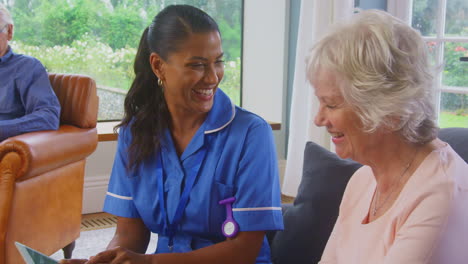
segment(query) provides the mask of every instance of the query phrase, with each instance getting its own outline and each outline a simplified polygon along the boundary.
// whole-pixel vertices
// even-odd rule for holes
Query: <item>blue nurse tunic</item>
[[[164,235],[164,224],[158,195],[164,195],[168,218],[173,219],[184,186],[187,173],[196,166],[197,156],[202,148],[207,149],[205,154],[180,222],[173,240],[173,252],[185,252],[208,246],[225,240],[221,228],[226,216],[226,209],[224,205],[218,205],[219,201],[234,196],[236,199],[232,206],[233,216],[241,231],[283,230],[283,223],[281,211],[277,160],[271,128],[268,123],[258,116],[232,104],[228,97],[219,88],[215,94],[213,107],[185,150],[179,158],[169,131],[165,132],[161,142],[160,152],[164,174],[163,182],[163,194],[158,192],[157,169],[157,158],[152,158],[145,161],[132,171],[127,170],[128,150],[132,137],[129,127],[121,127],[119,134],[117,150],[103,211],[119,216],[130,218],[141,218],[150,231],[158,234],[157,253],[170,252],[168,245],[168,237]],[[270,263],[270,249],[265,237],[256,263]]]

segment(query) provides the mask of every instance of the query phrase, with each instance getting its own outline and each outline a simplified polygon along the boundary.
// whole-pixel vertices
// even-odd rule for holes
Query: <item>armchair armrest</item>
[[[57,131],[45,131],[33,132],[24,134],[10,138],[0,143],[0,162],[4,156],[10,152],[14,152],[18,153],[21,159],[21,167],[16,175],[16,179],[24,180],[54,169],[83,159],[90,155],[95,149],[97,145],[97,132],[96,128],[86,129],[68,125],[61,125]]]

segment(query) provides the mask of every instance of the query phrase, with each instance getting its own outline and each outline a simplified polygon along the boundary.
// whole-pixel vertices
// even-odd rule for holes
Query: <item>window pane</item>
[[[444,66],[442,82],[444,86],[457,87],[454,89],[460,89],[468,92],[468,62],[463,62],[458,58],[468,55],[468,43],[445,42],[444,51]],[[441,105],[439,122],[441,127],[468,127],[468,94],[458,93],[443,92],[441,95]]]
[[[461,36],[468,37],[468,0],[447,0],[446,20],[445,29],[445,33],[449,36]]]
[[[468,127],[468,95],[464,94],[449,93],[443,92],[441,96],[441,107],[439,119],[439,125],[441,128],[446,127]]]
[[[427,46],[429,61],[431,66],[436,66],[437,64],[437,59],[439,47],[440,43],[433,41],[428,41],[426,42]]]
[[[436,29],[438,4],[438,0],[413,0],[412,19],[412,27],[419,30],[423,36],[436,36]]]
[[[468,62],[460,61],[460,57],[468,56],[468,43],[452,42],[446,42],[444,50],[444,62],[443,81],[443,85],[451,86],[464,87],[468,90]]]
[[[123,115],[123,101],[134,77],[133,68],[133,62],[140,37],[145,27],[149,25],[155,14],[164,7],[171,4],[189,4],[200,8],[209,14],[218,22],[223,40],[223,47],[225,54],[226,67],[224,81],[219,85],[231,98],[238,105],[240,101],[241,48],[242,28],[241,22],[242,12],[242,0],[125,0],[100,1],[90,0],[24,0],[20,1],[11,1],[8,7],[12,12],[15,23],[15,35],[11,45],[15,52],[30,55],[39,59],[45,66],[49,72],[85,74],[94,78],[97,83],[100,100],[98,120],[120,120]]]

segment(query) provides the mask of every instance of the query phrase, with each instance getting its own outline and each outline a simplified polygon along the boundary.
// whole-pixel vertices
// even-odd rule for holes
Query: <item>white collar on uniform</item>
[[[233,120],[235,116],[236,112],[236,108],[230,99],[222,90],[218,88],[215,94],[213,106],[209,113],[205,122],[205,134],[208,134],[220,131],[230,124]]]

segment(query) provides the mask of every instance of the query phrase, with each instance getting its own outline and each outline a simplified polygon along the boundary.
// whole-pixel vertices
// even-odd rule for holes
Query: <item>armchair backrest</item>
[[[96,83],[92,78],[82,75],[76,75],[49,73],[49,79],[56,95],[57,96],[61,106],[60,124],[67,124],[76,126],[80,128],[92,128],[96,127],[98,110],[98,104],[99,100],[96,94]]]

